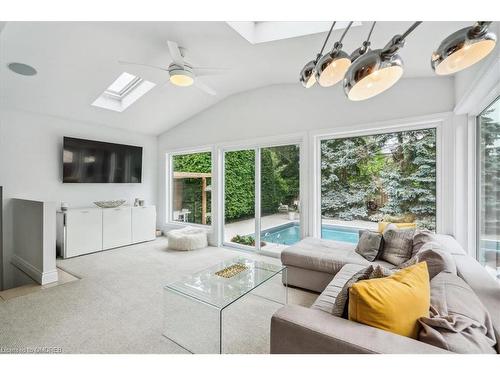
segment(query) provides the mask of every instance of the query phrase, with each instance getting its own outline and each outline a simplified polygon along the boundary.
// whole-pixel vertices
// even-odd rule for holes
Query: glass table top
[[[280,265],[272,264],[262,261],[258,261],[240,256],[217,264],[206,269],[184,277],[173,283],[166,285],[165,289],[175,292],[211,305],[217,308],[222,309],[284,270],[287,267]],[[227,271],[242,270],[233,276],[226,278],[215,273],[235,265],[237,265]],[[241,266],[245,267],[243,271]]]

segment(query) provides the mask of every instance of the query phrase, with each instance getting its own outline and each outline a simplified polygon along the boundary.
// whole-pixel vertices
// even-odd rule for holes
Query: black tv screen
[[[63,183],[140,183],[142,179],[142,147],[110,143],[66,137],[64,137],[63,144]]]

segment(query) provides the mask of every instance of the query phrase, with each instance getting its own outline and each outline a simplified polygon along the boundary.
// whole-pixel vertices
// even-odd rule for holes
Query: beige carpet
[[[80,280],[0,302],[0,352],[34,350],[43,350],[67,353],[187,353],[183,348],[163,336],[163,285],[174,281],[181,276],[206,268],[222,260],[241,255],[239,251],[212,247],[190,252],[177,252],[166,249],[166,240],[161,238],[151,242],[58,261],[60,268],[81,278]],[[224,353],[269,353],[269,318],[281,305],[256,296],[250,296],[232,305],[226,316],[224,326]],[[317,295],[289,287],[289,303],[310,306]],[[262,293],[280,294],[283,290],[277,278]],[[245,255],[279,263],[278,259],[246,254]],[[191,332],[186,332],[188,340],[197,340],[196,336],[190,337]],[[212,321],[207,317],[206,326],[211,327]]]

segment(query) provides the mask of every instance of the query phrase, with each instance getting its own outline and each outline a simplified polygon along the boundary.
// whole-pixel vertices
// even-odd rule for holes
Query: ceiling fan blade
[[[197,76],[216,75],[217,75],[223,74],[231,70],[228,68],[224,68],[204,67],[192,67],[193,71]]]
[[[128,65],[133,65],[146,67],[160,70],[168,72],[169,70],[164,68],[152,65],[140,63],[124,61],[118,61],[119,64]]]
[[[184,59],[182,55],[179,47],[177,43],[172,41],[167,41],[168,45],[169,52],[174,64],[179,66],[184,69]]]
[[[195,79],[194,84],[196,87],[208,94],[211,95],[215,96],[216,95],[216,91],[202,82],[198,79]]]

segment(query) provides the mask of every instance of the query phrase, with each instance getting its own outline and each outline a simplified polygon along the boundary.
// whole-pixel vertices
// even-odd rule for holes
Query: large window
[[[483,111],[478,117],[479,145],[479,186],[478,190],[479,196],[478,224],[479,234],[478,258],[480,262],[486,266],[493,274],[500,275],[500,98],[499,98]]]
[[[347,242],[356,243],[358,239],[358,229],[363,228],[378,230],[378,222],[392,222],[412,224],[420,228],[435,230],[436,224],[436,128],[325,140],[321,141],[321,195],[322,237]]]
[[[207,225],[211,224],[211,180],[212,182],[211,167],[212,161],[210,151],[178,155],[171,156],[171,168],[172,172],[171,177],[172,197],[171,220],[178,222],[200,224]]]

